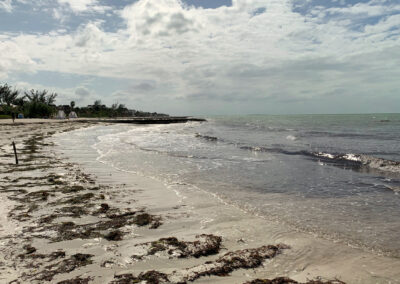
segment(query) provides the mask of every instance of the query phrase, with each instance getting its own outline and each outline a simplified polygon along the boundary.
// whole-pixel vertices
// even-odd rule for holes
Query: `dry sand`
[[[202,191],[182,188],[179,194],[156,180],[117,170],[96,161],[97,152],[88,150],[81,152],[61,151],[53,142],[62,139],[62,134],[55,138],[54,134],[96,125],[90,122],[39,120],[24,120],[24,123],[11,124],[0,120],[0,247],[0,283],[66,283],[134,283],[146,279],[151,283],[165,282],[180,283],[196,280],[193,283],[244,283],[258,278],[269,279],[284,276],[303,283],[311,279],[338,279],[347,283],[400,283],[400,260],[353,248],[345,244],[317,238],[242,211]],[[15,166],[11,143],[12,139],[16,142],[21,165]],[[72,279],[76,281],[61,282]]]

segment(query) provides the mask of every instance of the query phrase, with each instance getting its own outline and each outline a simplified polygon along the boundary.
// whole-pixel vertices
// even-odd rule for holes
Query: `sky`
[[[133,109],[183,115],[236,114],[357,113],[400,112],[400,0],[132,0],[0,0],[0,84],[7,83],[20,90],[45,89],[59,94],[57,104],[68,104],[73,100],[80,106],[91,104],[98,98],[105,104],[122,103]]]

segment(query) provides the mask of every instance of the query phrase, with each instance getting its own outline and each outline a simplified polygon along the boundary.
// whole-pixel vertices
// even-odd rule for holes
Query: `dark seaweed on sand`
[[[139,244],[135,246],[142,246],[146,251],[146,254],[137,255],[133,255],[132,258],[137,259],[141,259],[145,256],[153,255],[159,252],[165,251],[171,257],[185,258],[189,257],[193,257],[198,258],[202,256],[207,256],[217,254],[221,248],[222,238],[219,236],[202,234],[197,236],[195,241],[181,241],[174,237],[162,238],[156,241],[145,243]]]
[[[339,280],[329,280],[325,281],[319,280],[310,280],[306,282],[301,282],[301,283],[285,277],[279,277],[271,280],[267,279],[257,279],[243,284],[344,284],[346,283]]]
[[[131,274],[116,275],[111,283],[113,284],[136,283],[143,281],[147,281],[147,283],[177,283],[181,284],[193,281],[205,276],[227,276],[232,272],[239,269],[247,269],[256,268],[262,265],[265,260],[272,258],[279,254],[284,249],[290,248],[288,246],[281,244],[277,245],[272,245],[251,249],[238,250],[233,252],[229,252],[214,261],[209,261],[201,265],[179,271],[175,271],[170,274],[166,274],[156,271],[149,271],[135,276]],[[148,274],[152,275],[151,282],[143,277]],[[173,281],[174,278],[178,278],[180,280]]]

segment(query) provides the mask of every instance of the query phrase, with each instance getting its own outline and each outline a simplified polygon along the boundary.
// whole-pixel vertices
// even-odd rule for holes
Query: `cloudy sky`
[[[0,0],[0,84],[7,83],[20,89],[46,89],[59,93],[58,103],[67,103],[74,99],[78,105],[91,104],[96,98],[107,104],[118,102],[137,109],[175,114],[326,113],[400,112],[400,0],[394,0],[135,0]]]

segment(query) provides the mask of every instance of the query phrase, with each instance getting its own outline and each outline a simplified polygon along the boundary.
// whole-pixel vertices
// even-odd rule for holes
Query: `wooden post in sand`
[[[14,140],[12,143],[15,156],[15,160],[17,166],[18,164],[18,158],[16,148]]]

